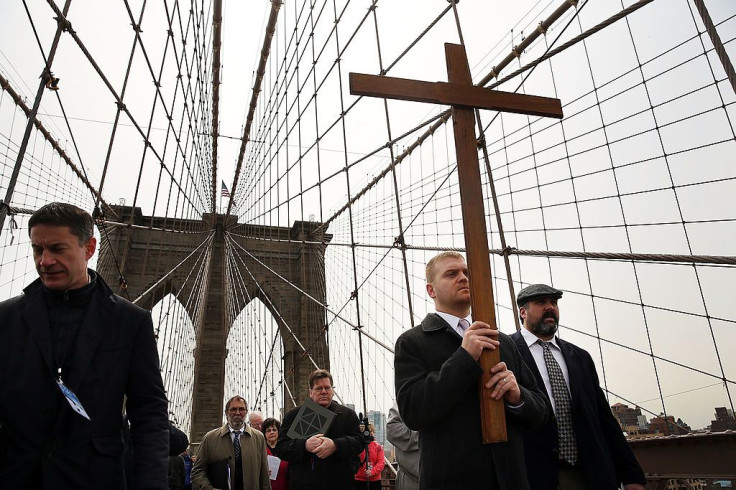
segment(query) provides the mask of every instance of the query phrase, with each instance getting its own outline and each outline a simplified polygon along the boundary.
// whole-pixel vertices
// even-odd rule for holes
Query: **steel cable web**
[[[379,420],[393,402],[393,342],[432,309],[424,290],[424,263],[440,249],[464,250],[449,112],[444,107],[350,96],[346,74],[357,72],[445,81],[441,43],[464,41],[478,84],[561,98],[566,118],[557,122],[510,114],[478,113],[479,148],[499,325],[508,334],[516,327],[513,293],[529,283],[546,282],[565,291],[560,334],[593,354],[610,400],[640,406],[643,413],[675,415],[697,428],[707,426],[716,405],[732,408],[736,365],[722,350],[733,343],[736,309],[723,292],[736,278],[736,215],[724,205],[736,191],[734,115],[736,98],[723,63],[736,44],[736,9],[731,5],[710,5],[708,21],[687,2],[584,2],[577,9],[560,0],[508,7],[510,16],[489,4],[314,0],[283,4],[272,1],[261,45],[237,47],[261,53],[244,123],[227,210],[234,220],[223,232],[224,319],[226,326],[225,398],[237,391],[267,417],[298,401],[284,358],[290,344],[312,365],[325,342],[340,399]],[[27,214],[50,200],[72,201],[91,211],[98,204],[107,210],[101,224],[113,244],[147,232],[140,256],[118,250],[98,256],[97,269],[116,270],[132,299],[153,310],[172,420],[186,429],[191,423],[194,355],[214,264],[213,231],[208,228],[220,180],[230,182],[222,169],[224,148],[219,121],[229,102],[218,89],[229,46],[219,44],[217,2],[144,2],[121,0],[99,21],[119,42],[108,46],[95,38],[97,4],[75,0],[66,14],[52,0],[28,2],[23,35],[32,67],[0,43],[0,192],[14,186],[0,246],[0,289],[9,298],[34,278],[26,230]],[[49,70],[60,79],[57,97],[44,97],[30,126],[31,91],[22,82],[38,78],[58,26],[62,40]],[[317,272],[285,268],[276,254],[259,254],[242,243],[273,251],[289,244],[317,250]],[[297,296],[311,333],[284,316],[281,302]],[[310,238],[272,234],[275,228],[316,230]],[[310,280],[326,289],[324,302],[306,286]],[[24,127],[31,127],[27,143],[22,144]],[[667,8],[667,26],[657,20]],[[183,252],[183,239],[196,244]]]
[[[593,352],[612,399],[640,405],[651,414],[685,414],[681,386],[708,391],[713,406],[700,406],[704,422],[718,403],[732,407],[733,370],[716,352],[728,338],[734,316],[727,306],[713,306],[718,283],[733,274],[734,249],[706,239],[711,232],[734,233],[734,216],[715,207],[709,214],[696,199],[705,190],[724,199],[734,184],[734,174],[723,165],[725,154],[735,146],[732,131],[684,139],[683,132],[694,124],[708,124],[733,112],[734,94],[715,100],[712,94],[724,91],[722,70],[699,71],[713,49],[700,34],[683,1],[677,6],[678,29],[656,30],[655,42],[644,26],[661,5],[645,2],[619,11],[590,4],[576,20],[574,10],[555,14],[558,20],[532,43],[518,33],[506,43],[521,65],[548,52],[554,55],[534,62],[536,69],[522,85],[526,93],[558,95],[563,101],[566,118],[558,123],[506,114],[490,119],[482,112],[487,163],[484,180],[492,171],[499,207],[486,200],[501,330],[513,329],[515,312],[504,289],[508,280],[516,291],[530,282],[548,282],[566,291],[562,335]],[[423,293],[423,264],[437,249],[463,249],[451,143],[445,132],[446,112],[350,97],[344,84],[346,71],[384,73],[384,66],[412,78],[443,79],[425,63],[420,71],[406,60],[431,47],[440,69],[438,43],[454,39],[438,32],[456,20],[437,12],[426,14],[427,30],[414,24],[406,26],[402,43],[383,39],[395,24],[395,8],[376,2],[364,7],[351,2],[315,2],[293,5],[291,14],[281,11],[255,116],[257,120],[235,199],[240,224],[233,232],[258,224],[289,224],[312,215],[332,236],[324,257],[329,310],[325,333],[331,347],[331,365],[338,385],[350,384],[347,399],[362,409],[385,411],[393,400],[391,348],[394,339],[431,309]],[[703,361],[691,362],[666,339],[689,323],[695,317],[711,344]],[[455,6],[468,50],[478,52],[473,24],[461,3]],[[733,11],[716,15],[715,23],[728,49],[734,39]],[[603,45],[614,42],[626,47],[611,68],[601,66]],[[688,163],[707,156],[716,162],[707,175],[693,175]],[[685,286],[686,296],[659,283],[664,276]],[[500,83],[518,85],[526,70],[519,70]],[[571,81],[572,65],[589,78],[581,83]],[[506,247],[495,224],[496,215],[504,223]],[[624,355],[635,360],[623,369],[614,360]],[[626,382],[634,376],[645,380],[639,388]],[[523,29],[534,32],[538,20]],[[363,332],[381,342],[366,341]],[[353,43],[362,48],[357,59]],[[381,60],[401,55],[385,65]]]
[[[190,428],[194,361],[193,353],[198,337],[193,327],[204,314],[205,281],[211,257],[201,219],[211,206],[211,198],[201,190],[213,180],[209,140],[201,135],[211,117],[210,89],[211,13],[207,2],[163,2],[155,5],[123,0],[114,7],[71,2],[64,12],[53,2],[28,1],[17,28],[7,29],[19,44],[25,44],[24,58],[11,57],[12,46],[2,43],[0,110],[0,150],[3,154],[0,187],[15,189],[7,209],[12,213],[7,228],[3,230],[0,277],[4,298],[16,294],[34,278],[26,227],[27,215],[47,202],[57,200],[74,203],[91,212],[101,206],[98,242],[104,248],[91,265],[115,278],[110,286],[134,300],[149,286],[148,296],[138,299],[143,307],[152,309],[160,350],[162,374],[170,401],[170,417],[186,431]],[[28,92],[23,81],[29,70],[37,75],[48,64],[44,71],[60,78],[57,95],[41,102],[27,143],[23,144],[17,134],[31,112]],[[131,263],[126,252],[103,253],[109,236],[133,236],[143,231],[150,231],[138,264]],[[197,250],[178,265],[166,266],[172,252],[186,236],[199,234]],[[52,63],[48,54],[49,36],[59,27],[61,42]],[[99,41],[96,35],[100,25],[116,35],[117,45]],[[120,9],[113,15],[97,15],[99,7]],[[12,7],[3,12],[11,20],[16,13]],[[12,173],[15,160],[19,169],[15,178]],[[64,125],[58,126],[54,119],[63,119]]]

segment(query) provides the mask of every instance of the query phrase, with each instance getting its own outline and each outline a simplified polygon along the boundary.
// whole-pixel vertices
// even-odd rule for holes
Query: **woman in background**
[[[366,451],[361,452],[360,456],[361,466],[358,470],[355,476],[356,483],[355,490],[367,489],[374,490],[381,490],[381,475],[385,464],[384,451],[383,447],[374,440],[374,428],[372,424],[368,424],[368,429],[370,434],[367,448],[368,452],[368,457],[366,457]]]
[[[266,446],[269,462],[274,458],[278,459],[275,452],[275,448],[279,435],[279,431],[281,424],[276,418],[268,418],[263,421],[261,429],[266,439]],[[278,472],[275,478],[271,474],[271,486],[272,490],[289,490],[288,469],[288,461],[280,460]],[[272,466],[269,463],[269,468]]]

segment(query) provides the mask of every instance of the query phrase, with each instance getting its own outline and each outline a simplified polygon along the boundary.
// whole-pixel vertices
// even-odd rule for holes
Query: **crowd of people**
[[[282,421],[249,410],[245,398],[233,395],[224,406],[225,424],[208,432],[190,457],[187,436],[169,422],[151,314],[114,294],[103,278],[87,266],[96,249],[93,218],[86,211],[67,203],[50,203],[34,213],[27,224],[38,277],[21,295],[0,303],[0,479],[4,489],[163,490],[169,489],[294,490],[379,489],[385,460],[383,448],[373,439],[374,428],[360,421],[355,411],[334,401],[333,376],[320,368],[308,378],[308,400],[286,413]],[[397,490],[527,490],[643,490],[647,481],[603,395],[591,356],[584,350],[558,337],[560,290],[541,283],[522,288],[516,299],[523,328],[510,337],[471,317],[469,273],[462,254],[444,251],[426,264],[426,291],[436,307],[420,324],[405,331],[395,343],[395,406],[391,409],[387,431],[399,460]],[[481,437],[480,396],[487,396],[504,404],[508,441],[485,445]],[[330,412],[329,422],[316,433],[295,432],[308,405],[313,410]],[[500,361],[485,374],[478,361],[483,350],[500,349]],[[482,375],[486,375],[485,392],[477,388]]]
[[[235,395],[227,401],[224,412],[226,420],[224,425],[207,433],[200,443],[190,479],[196,489],[272,490],[313,490],[380,489],[384,458],[383,448],[375,442],[371,425],[361,425],[355,411],[333,400],[332,376],[327,370],[317,370],[309,376],[309,397],[312,402],[336,415],[323,433],[316,433],[301,437],[291,437],[289,429],[292,424],[297,424],[301,407],[296,407],[285,414],[283,423],[272,417],[264,418],[260,412],[251,412],[249,416],[246,399]]]

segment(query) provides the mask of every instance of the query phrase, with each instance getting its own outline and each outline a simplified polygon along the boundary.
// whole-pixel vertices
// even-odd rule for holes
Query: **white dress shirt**
[[[235,435],[236,432],[239,436],[243,434],[244,430],[244,428],[242,428],[239,430],[233,429],[228,423],[228,428],[230,432],[230,435],[231,441],[234,441]]]
[[[539,339],[532,333],[522,326],[520,331],[530,351],[543,380],[547,393],[552,405],[553,410],[555,410],[555,403],[552,391],[550,380],[546,364],[543,355],[543,347],[537,343]],[[550,351],[560,367],[569,391],[570,387],[569,376],[567,366],[563,355],[557,342],[557,338],[554,337],[548,342],[550,346]]]
[[[461,318],[448,313],[442,312],[435,312],[443,319],[463,338],[465,331],[459,326],[459,322]],[[464,318],[467,320],[469,325],[473,323],[471,314]]]

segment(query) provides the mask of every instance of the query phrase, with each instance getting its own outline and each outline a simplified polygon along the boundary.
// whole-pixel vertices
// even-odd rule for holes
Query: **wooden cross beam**
[[[563,118],[560,100],[542,97],[494,91],[473,85],[464,46],[447,43],[445,47],[448,77],[449,83],[420,81],[389,77],[350,73],[350,94],[451,105],[457,158],[460,195],[468,267],[471,280],[471,308],[474,321],[482,321],[497,329],[488,244],[475,131],[474,109],[478,108],[532,115]],[[483,350],[480,361],[483,374],[479,382],[483,436],[484,443],[502,442],[507,440],[503,400],[492,400],[490,396],[491,390],[486,390],[484,386],[491,376],[490,369],[500,361],[500,351],[496,350]]]

